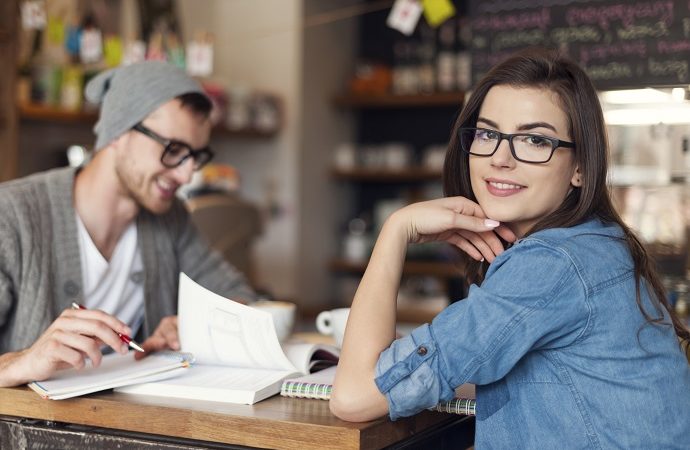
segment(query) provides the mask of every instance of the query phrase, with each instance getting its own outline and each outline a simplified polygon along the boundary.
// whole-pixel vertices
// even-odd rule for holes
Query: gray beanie
[[[108,70],[101,73],[88,82],[85,89],[85,98],[93,104],[100,104],[100,117],[94,128],[97,138],[95,149],[100,150],[143,120],[160,106],[178,96],[187,93],[204,93],[200,84],[186,74],[184,70],[162,61],[146,61]]]

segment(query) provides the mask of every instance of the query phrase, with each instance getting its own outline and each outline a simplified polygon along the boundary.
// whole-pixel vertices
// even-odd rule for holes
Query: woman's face
[[[527,163],[516,160],[511,153],[508,140],[503,140],[494,154],[490,156],[470,155],[469,160],[471,185],[478,202],[488,217],[506,224],[521,238],[535,223],[559,207],[572,187],[581,185],[581,177],[575,162],[574,149],[557,147],[548,163]],[[517,88],[500,84],[490,89],[480,109],[476,126],[505,133],[526,133],[550,137],[572,142],[568,132],[568,121],[557,96],[553,91],[536,88]]]

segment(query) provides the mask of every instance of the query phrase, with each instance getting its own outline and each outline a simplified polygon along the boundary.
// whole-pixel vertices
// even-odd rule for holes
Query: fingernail
[[[500,222],[490,219],[485,219],[484,222],[485,226],[489,227],[494,228],[500,225]]]
[[[121,353],[124,354],[128,353],[129,349],[129,346],[126,344],[121,347]]]

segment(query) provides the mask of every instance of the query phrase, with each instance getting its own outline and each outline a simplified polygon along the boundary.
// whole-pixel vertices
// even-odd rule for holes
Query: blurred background
[[[688,222],[688,181],[690,177],[690,15],[688,1],[646,2],[580,1],[320,0],[4,0],[0,6],[0,47],[5,63],[0,71],[0,179],[7,180],[42,170],[86,161],[95,139],[91,130],[97,118],[94,108],[83,101],[82,90],[89,78],[102,69],[145,59],[166,59],[200,79],[214,102],[212,146],[217,154],[214,164],[197,174],[192,184],[181,191],[197,225],[213,246],[248,274],[253,285],[269,297],[296,302],[305,316],[350,303],[378,230],[389,213],[409,202],[441,196],[441,169],[451,126],[474,83],[490,66],[517,48],[538,44],[563,49],[586,69],[600,91],[609,133],[612,169],[610,179],[619,211],[653,251],[676,308],[687,318]],[[455,253],[443,245],[424,245],[410,249],[399,300],[401,321],[426,322],[450,301],[461,299],[466,287],[453,262]]]

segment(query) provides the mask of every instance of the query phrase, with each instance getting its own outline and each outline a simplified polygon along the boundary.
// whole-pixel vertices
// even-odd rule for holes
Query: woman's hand
[[[463,197],[448,197],[412,204],[395,212],[389,219],[406,229],[409,243],[422,243],[436,241],[448,242],[460,249],[476,260],[485,260],[491,262],[505,250],[499,236],[508,242],[516,241],[516,236],[508,227],[486,217],[480,206],[476,203]]]

